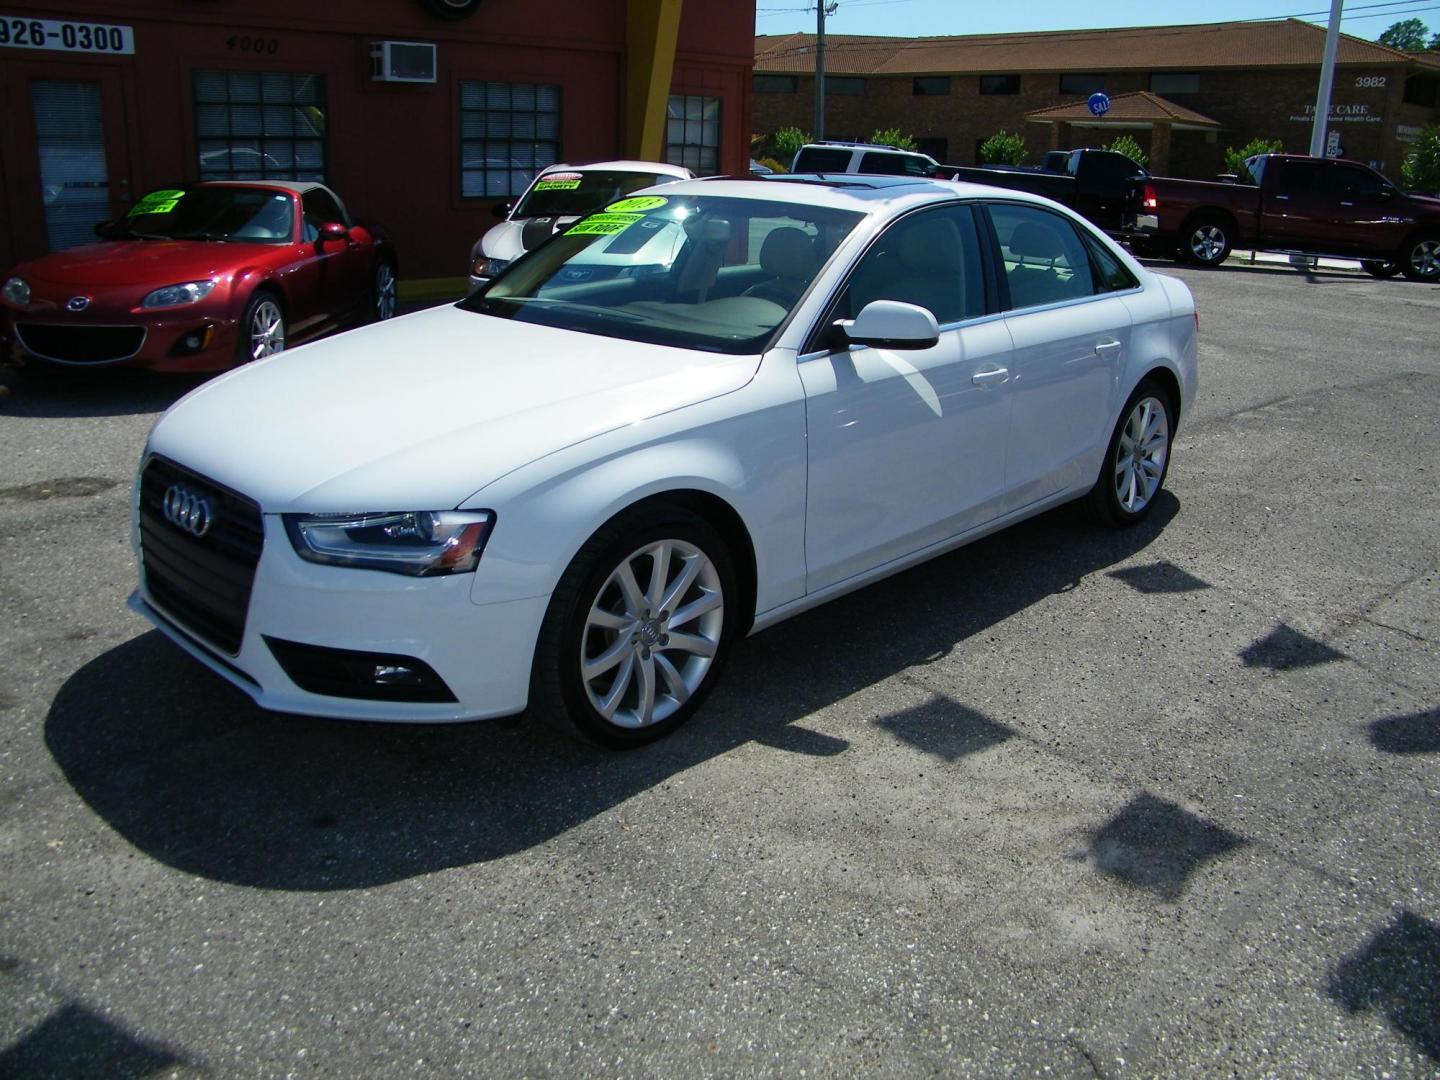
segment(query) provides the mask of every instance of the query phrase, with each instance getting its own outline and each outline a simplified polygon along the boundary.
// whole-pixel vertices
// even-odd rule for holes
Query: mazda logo
[[[87,296],[81,295],[70,298],[67,302],[66,306],[68,311],[75,312],[79,312],[85,310],[88,306],[91,299]]]
[[[213,506],[208,498],[195,492],[181,484],[177,483],[171,485],[166,491],[163,502],[163,516],[171,524],[197,538],[203,537],[209,530],[215,518]]]

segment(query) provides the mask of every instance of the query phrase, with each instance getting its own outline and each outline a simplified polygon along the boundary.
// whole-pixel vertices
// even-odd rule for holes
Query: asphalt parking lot
[[[628,755],[589,750],[515,720],[422,730],[265,714],[123,609],[135,578],[126,530],[131,475],[152,418],[190,384],[134,376],[75,380],[0,372],[0,651],[0,1076],[467,1075],[1434,1076],[1440,1068],[1440,440],[1440,287],[1269,264],[1199,272],[1154,264],[1189,281],[1201,306],[1201,399],[1179,429],[1167,492],[1150,520],[1131,532],[1096,532],[1064,508],[748,639],[700,716],[672,739]]]

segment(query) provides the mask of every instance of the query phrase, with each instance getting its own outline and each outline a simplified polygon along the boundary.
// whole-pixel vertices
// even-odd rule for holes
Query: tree
[[[917,147],[912,136],[902,134],[899,128],[876,129],[871,137],[870,142],[880,145],[887,145],[902,150],[914,151]]]
[[[812,141],[810,133],[804,132],[796,127],[786,127],[776,131],[771,138],[771,143],[775,151],[776,156],[787,163],[793,161],[795,154],[806,144]]]
[[[1380,44],[1399,50],[1409,52],[1416,52],[1425,50],[1428,27],[1419,19],[1413,18],[1407,20],[1396,22],[1379,35],[1378,40]]]
[[[1022,138],[1018,135],[1001,130],[987,139],[980,147],[979,154],[981,164],[999,164],[1022,165],[1028,156],[1028,151]]]
[[[1440,32],[1436,32],[1431,38],[1427,46],[1426,47],[1427,51],[1440,51]]]
[[[1113,140],[1105,149],[1122,154],[1130,158],[1143,168],[1148,164],[1148,156],[1141,148],[1136,140],[1128,134],[1122,133]]]
[[[1402,179],[1405,189],[1430,194],[1440,194],[1440,126],[1430,125],[1421,131],[1402,164]]]
[[[1226,172],[1234,174],[1241,183],[1253,183],[1254,179],[1250,174],[1245,163],[1248,158],[1262,154],[1283,152],[1283,141],[1279,139],[1268,140],[1256,137],[1238,150],[1232,147],[1227,148],[1224,155],[1226,168]]]

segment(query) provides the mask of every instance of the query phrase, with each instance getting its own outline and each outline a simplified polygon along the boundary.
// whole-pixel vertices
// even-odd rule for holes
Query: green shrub
[[[1430,125],[1423,129],[1403,161],[1401,170],[1403,186],[1408,190],[1432,194],[1440,193],[1440,126]]]
[[[776,157],[791,162],[802,146],[812,141],[810,133],[801,131],[798,127],[787,127],[777,130],[771,137],[770,142],[774,149]]]
[[[789,173],[789,164],[781,162],[773,157],[763,156],[756,159],[758,163],[767,167],[778,173]]]
[[[1255,138],[1240,148],[1227,147],[1225,154],[1225,162],[1226,172],[1234,174],[1241,183],[1253,183],[1254,179],[1249,173],[1245,163],[1248,158],[1261,154],[1283,152],[1283,140]]]
[[[911,136],[902,134],[899,128],[875,130],[869,141],[876,144],[889,146],[902,150],[912,151],[916,149],[916,144]]]
[[[1144,153],[1137,141],[1131,135],[1122,133],[1106,146],[1105,149],[1122,154],[1130,158],[1143,168],[1148,164],[1148,155]]]
[[[1001,130],[987,139],[980,147],[979,154],[981,164],[999,164],[1022,165],[1028,157],[1028,151],[1021,136]]]

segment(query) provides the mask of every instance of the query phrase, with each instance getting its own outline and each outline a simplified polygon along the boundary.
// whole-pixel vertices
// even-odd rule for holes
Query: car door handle
[[[1354,203],[1350,201],[1341,200],[1339,205],[1343,207],[1353,207]]]
[[[1008,369],[1002,367],[984,371],[975,372],[972,376],[972,383],[983,388],[1002,384],[1008,380],[1009,376]]]
[[[1121,342],[1112,339],[1100,342],[1095,345],[1094,350],[1095,354],[1103,358],[1108,358],[1121,350]]]

